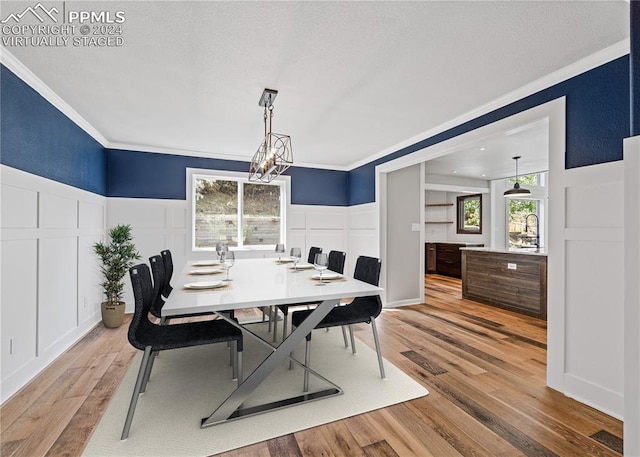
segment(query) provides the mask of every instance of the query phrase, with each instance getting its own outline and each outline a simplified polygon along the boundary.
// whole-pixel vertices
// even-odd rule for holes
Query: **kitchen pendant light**
[[[264,89],[263,93],[259,101],[259,106],[264,106],[264,115],[263,113],[265,135],[261,144],[252,159],[249,172],[249,181],[255,181],[270,182],[290,167],[293,163],[291,140],[290,136],[274,133],[272,133],[273,103],[278,91],[270,89]]]
[[[525,188],[521,188],[518,179],[518,161],[522,156],[516,156],[512,158],[516,161],[516,175],[515,179],[516,181],[512,189],[510,189],[504,192],[504,197],[514,197],[527,195],[532,194],[530,190]]]

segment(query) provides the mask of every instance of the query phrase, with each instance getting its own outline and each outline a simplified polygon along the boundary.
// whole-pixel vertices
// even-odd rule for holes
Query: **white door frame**
[[[565,118],[566,97],[561,97],[426,148],[376,166],[375,171],[376,199],[378,203],[379,237],[380,254],[383,266],[380,283],[383,288],[387,287],[386,272],[384,268],[387,258],[386,248],[388,235],[385,221],[387,210],[386,174],[399,169],[421,163],[450,153],[466,144],[477,142],[489,136],[546,118],[548,118],[549,132],[549,249],[548,260],[550,272],[565,272],[565,259],[562,249],[556,249],[558,237],[563,237],[564,216],[558,217],[559,212],[564,210],[564,198],[558,198],[557,193],[563,191],[563,187],[553,179],[562,176],[565,164],[566,125]],[[548,275],[548,302],[550,310],[548,322],[547,383],[551,387],[562,391],[562,379],[565,368],[564,352],[565,346],[564,296],[564,274]],[[418,276],[419,287],[423,287],[423,276]],[[424,241],[424,228],[423,226],[421,240]]]

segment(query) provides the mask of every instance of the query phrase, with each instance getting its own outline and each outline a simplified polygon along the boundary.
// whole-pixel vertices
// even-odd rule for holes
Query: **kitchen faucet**
[[[525,233],[529,233],[529,229],[533,227],[535,228],[535,244],[536,248],[540,247],[539,224],[539,219],[537,215],[533,213],[529,214],[525,217]],[[535,224],[530,226],[529,222],[529,218],[534,216],[535,220]]]

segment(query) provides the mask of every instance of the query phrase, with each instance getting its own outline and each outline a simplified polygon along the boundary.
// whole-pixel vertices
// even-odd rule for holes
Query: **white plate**
[[[185,283],[184,288],[189,289],[196,289],[194,290],[203,289],[212,289],[220,287],[221,287],[227,284],[222,281],[204,281],[200,282],[186,284]]]
[[[303,263],[298,263],[296,268],[300,270],[309,269],[315,268],[313,264]],[[294,269],[294,266],[292,265],[288,268],[293,269]]]
[[[330,272],[324,271],[322,275],[322,279],[325,280],[329,280],[342,279],[344,276],[341,274],[333,272]],[[320,273],[316,273],[312,275],[312,279],[316,279],[319,280],[320,278]]]
[[[200,268],[202,269],[191,270],[187,273],[190,275],[204,275],[217,274],[222,272],[223,271],[219,268]]]
[[[218,260],[204,260],[200,261],[197,261],[192,263],[192,266],[200,267],[201,266],[209,266],[220,265],[220,261]]]
[[[275,259],[276,264],[277,263],[289,263],[295,261],[291,258],[287,257],[283,257],[279,259],[281,260]]]

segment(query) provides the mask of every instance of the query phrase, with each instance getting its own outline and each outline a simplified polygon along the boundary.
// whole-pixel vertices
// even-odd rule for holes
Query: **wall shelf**
[[[453,221],[425,221],[425,224],[453,224]]]
[[[453,203],[441,203],[437,204],[425,204],[425,207],[442,207],[453,206]]]

